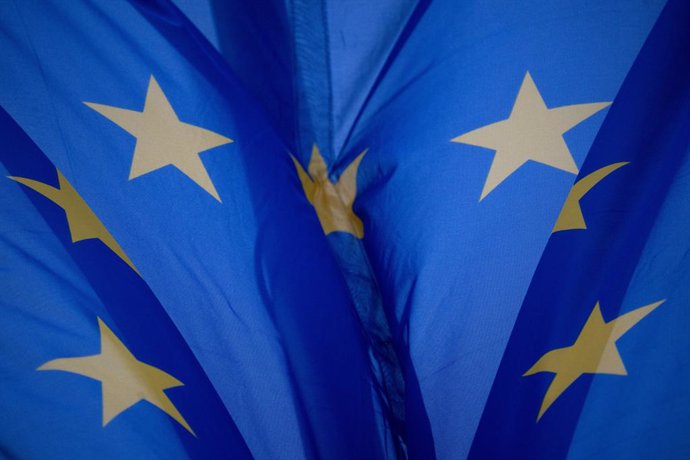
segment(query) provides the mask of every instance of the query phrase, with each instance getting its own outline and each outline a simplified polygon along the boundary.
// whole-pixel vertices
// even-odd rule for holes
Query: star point
[[[212,131],[180,121],[168,99],[153,75],[150,76],[143,112],[90,102],[83,103],[114,123],[137,139],[130,170],[129,179],[133,179],[170,165],[175,167],[221,203],[221,199],[199,155],[201,152],[233,142],[233,140]]]
[[[554,227],[552,233],[568,230],[583,230],[588,228],[581,208],[580,201],[589,191],[610,174],[623,166],[629,164],[629,162],[619,162],[601,168],[584,177],[575,183],[568,195]]]
[[[138,360],[103,321],[98,317],[101,346],[100,354],[82,357],[54,359],[40,366],[37,370],[43,371],[50,370],[64,371],[81,375],[100,381],[102,389],[102,423],[104,427],[116,417],[140,401],[147,401],[163,411],[179,423],[192,434],[196,436],[194,432],[163,390],[183,386],[182,382],[161,370]]]
[[[325,234],[327,235],[333,232],[342,232],[349,233],[360,239],[363,237],[363,223],[353,210],[353,206],[357,191],[356,182],[357,174],[360,163],[366,153],[365,149],[345,170],[335,184],[328,178],[328,168],[317,146],[313,145],[312,154],[307,173],[296,158],[292,157],[306,196],[315,209]]]
[[[59,188],[34,180],[21,177],[8,176],[10,179],[27,187],[46,197],[62,208],[65,212],[71,237],[73,243],[90,239],[98,239],[108,247],[138,274],[138,270],[114,238],[80,195],[60,171],[57,170]]]
[[[574,174],[578,174],[578,168],[563,138],[563,134],[594,114],[609,106],[610,102],[593,103],[570,105],[549,109],[541,95],[529,72],[527,72],[524,78],[510,114],[508,118],[476,129],[452,139],[451,141],[495,150],[495,154],[480,196],[480,202],[499,185],[528,161],[533,161]]]
[[[574,343],[568,347],[552,350],[546,353],[531,367],[522,376],[527,376],[542,372],[549,372],[555,375],[545,394],[537,418],[537,422],[565,390],[584,374],[628,375],[621,356],[615,342],[640,321],[663,303],[664,299],[633,310],[607,322],[603,318],[598,301]]]

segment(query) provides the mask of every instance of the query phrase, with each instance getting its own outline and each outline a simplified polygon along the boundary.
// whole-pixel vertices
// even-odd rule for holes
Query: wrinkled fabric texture
[[[686,455],[690,404],[682,389],[687,361],[685,325],[687,221],[688,8],[682,0],[586,1],[430,1],[176,0],[84,1],[0,1],[0,125],[1,199],[0,413],[0,452],[10,457],[262,458],[496,458],[681,457]],[[108,395],[137,385],[123,376],[115,391],[103,380],[64,370],[66,359],[105,355],[103,323],[134,359],[165,373],[179,383],[159,391],[171,404],[146,400],[144,388],[111,419]],[[610,340],[583,348],[590,314],[600,308],[604,326],[654,301],[655,310]],[[98,220],[79,229],[75,211],[40,191],[66,189],[65,180]],[[566,357],[601,346],[584,374]],[[557,364],[538,360],[552,351],[560,355]]]

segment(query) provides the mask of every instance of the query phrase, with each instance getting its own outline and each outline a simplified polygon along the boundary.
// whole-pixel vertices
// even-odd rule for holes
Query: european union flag
[[[150,0],[107,1],[11,0],[0,2],[0,214],[0,415],[0,453],[12,458],[398,458],[678,458],[690,454],[687,337],[689,187],[686,154],[690,145],[690,5],[684,0],[525,1],[383,0],[378,2],[281,0],[232,1]]]
[[[688,371],[688,303],[690,284],[687,262],[689,210],[688,155],[690,144],[690,3],[676,0],[667,5],[636,60],[614,102],[559,216],[554,232],[542,256],[514,328],[473,443],[471,457],[578,458],[685,458],[689,453],[690,408],[687,389]]]
[[[551,233],[596,133],[661,9],[664,2],[461,2],[442,1],[416,2],[406,8],[387,5],[400,18],[384,53],[371,44],[369,56],[382,56],[372,65],[365,56],[366,40],[343,33],[354,24],[375,24],[382,19],[374,12],[335,6],[336,2],[326,3],[331,37],[330,69],[339,68],[342,59],[348,59],[354,70],[350,76],[368,82],[364,97],[356,93],[334,96],[334,139],[342,139],[326,162],[339,174],[367,148],[361,164],[354,210],[364,223],[362,240],[382,297],[405,380],[405,421],[408,451],[413,458],[465,458],[469,453],[513,326]],[[334,91],[346,91],[345,77],[333,77]],[[354,120],[341,127],[337,119]],[[338,99],[352,105],[336,105]],[[624,167],[610,175],[623,174]]]
[[[2,72],[3,142],[3,211],[2,347],[3,367],[1,442],[3,451],[16,456],[50,457],[139,456],[248,457],[360,458],[385,456],[393,444],[385,424],[381,400],[373,383],[370,359],[345,285],[316,218],[305,198],[287,149],[258,106],[217,53],[170,2],[61,2],[32,1],[0,3]]]

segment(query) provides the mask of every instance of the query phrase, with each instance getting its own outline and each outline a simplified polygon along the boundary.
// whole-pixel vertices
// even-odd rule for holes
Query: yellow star
[[[502,182],[529,160],[534,161],[575,174],[579,171],[562,136],[566,132],[589,117],[608,106],[610,102],[571,105],[548,109],[529,72],[527,72],[514,104],[509,118],[477,129],[452,139],[452,142],[463,143],[495,150],[496,152],[481,194],[480,201]]]
[[[314,145],[307,173],[296,159],[292,157],[305,193],[308,200],[314,207],[326,235],[336,231],[349,233],[360,239],[363,237],[363,223],[353,210],[353,204],[356,197],[356,178],[359,165],[366,151],[361,153],[344,171],[335,185],[330,181],[326,164],[317,146]]]
[[[184,385],[180,381],[159,369],[137,360],[126,347],[99,317],[98,319],[101,341],[101,354],[82,357],[55,359],[40,366],[37,370],[59,370],[79,374],[102,382],[102,403],[103,407],[102,422],[104,427],[114,418],[140,401],[148,401],[169,415],[194,435],[193,431],[163,390]]]
[[[595,374],[628,375],[616,345],[616,341],[641,320],[666,300],[661,300],[626,313],[611,321],[605,323],[598,301],[574,344],[568,347],[553,350],[543,355],[523,376],[527,376],[542,372],[550,372],[556,374],[544,397],[538,416],[537,421],[562,393],[583,374]]]
[[[59,206],[64,209],[73,243],[89,239],[98,239],[114,252],[135,271],[139,273],[123,250],[83,199],[66,179],[61,172],[57,170],[59,189],[38,181],[20,177],[8,177],[30,188],[49,199]]]
[[[584,177],[574,184],[566,200],[552,232],[553,233],[560,231],[576,229],[585,229],[587,228],[579,201],[595,186],[602,180],[614,171],[629,163],[627,162],[620,162],[606,166],[595,171]]]
[[[233,142],[232,140],[209,130],[189,124],[180,121],[167,98],[154,77],[151,75],[143,112],[88,102],[84,102],[86,105],[110,120],[137,138],[129,178],[130,180],[169,165],[174,166],[219,201],[221,200],[199,156],[200,152]]]

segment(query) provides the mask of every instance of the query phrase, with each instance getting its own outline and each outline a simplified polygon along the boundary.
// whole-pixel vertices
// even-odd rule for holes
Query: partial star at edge
[[[9,178],[33,190],[49,199],[62,208],[65,212],[71,237],[73,243],[90,239],[97,239],[101,241],[125,262],[132,269],[139,274],[135,266],[114,238],[84,200],[59,170],[57,170],[59,188],[31,179],[11,176]]]
[[[629,162],[618,162],[603,167],[593,172],[582,178],[574,184],[568,195],[554,227],[552,233],[568,230],[584,230],[588,228],[581,208],[580,201],[589,191],[610,174],[623,166],[629,164]]]
[[[366,151],[357,156],[341,175],[336,184],[332,183],[328,176],[328,168],[317,146],[313,145],[312,154],[307,173],[296,158],[292,157],[306,196],[315,209],[325,234],[327,235],[333,232],[343,232],[352,234],[359,239],[363,238],[363,223],[353,210],[353,205],[356,197],[357,189],[356,181],[359,165]]]
[[[574,343],[568,347],[552,350],[543,355],[523,376],[528,376],[542,372],[548,372],[556,374],[546,392],[537,417],[537,422],[561,394],[583,374],[596,374],[627,375],[627,371],[615,342],[650,313],[662,304],[666,300],[660,300],[624,314],[608,322],[604,321],[598,301]]]
[[[101,345],[101,354],[71,358],[62,358],[49,361],[38,368],[39,371],[54,370],[75,373],[100,381],[102,390],[102,423],[104,427],[113,419],[140,401],[146,401],[157,407],[178,422],[193,435],[197,436],[163,390],[183,386],[182,382],[163,371],[138,360],[134,356],[104,322],[98,317]]]
[[[480,197],[480,201],[529,160],[534,161],[574,174],[578,174],[578,168],[563,138],[563,134],[594,114],[609,106],[611,102],[604,102],[570,105],[548,109],[529,72],[525,76],[514,104],[509,118],[474,130],[454,138],[452,142],[468,144],[495,150],[495,154]]]
[[[152,74],[149,82],[143,112],[90,102],[83,102],[89,107],[107,118],[132,135],[137,139],[129,176],[130,180],[169,165],[173,165],[221,203],[220,197],[199,156],[200,152],[233,142],[231,139],[206,129],[180,121],[166,96]]]

